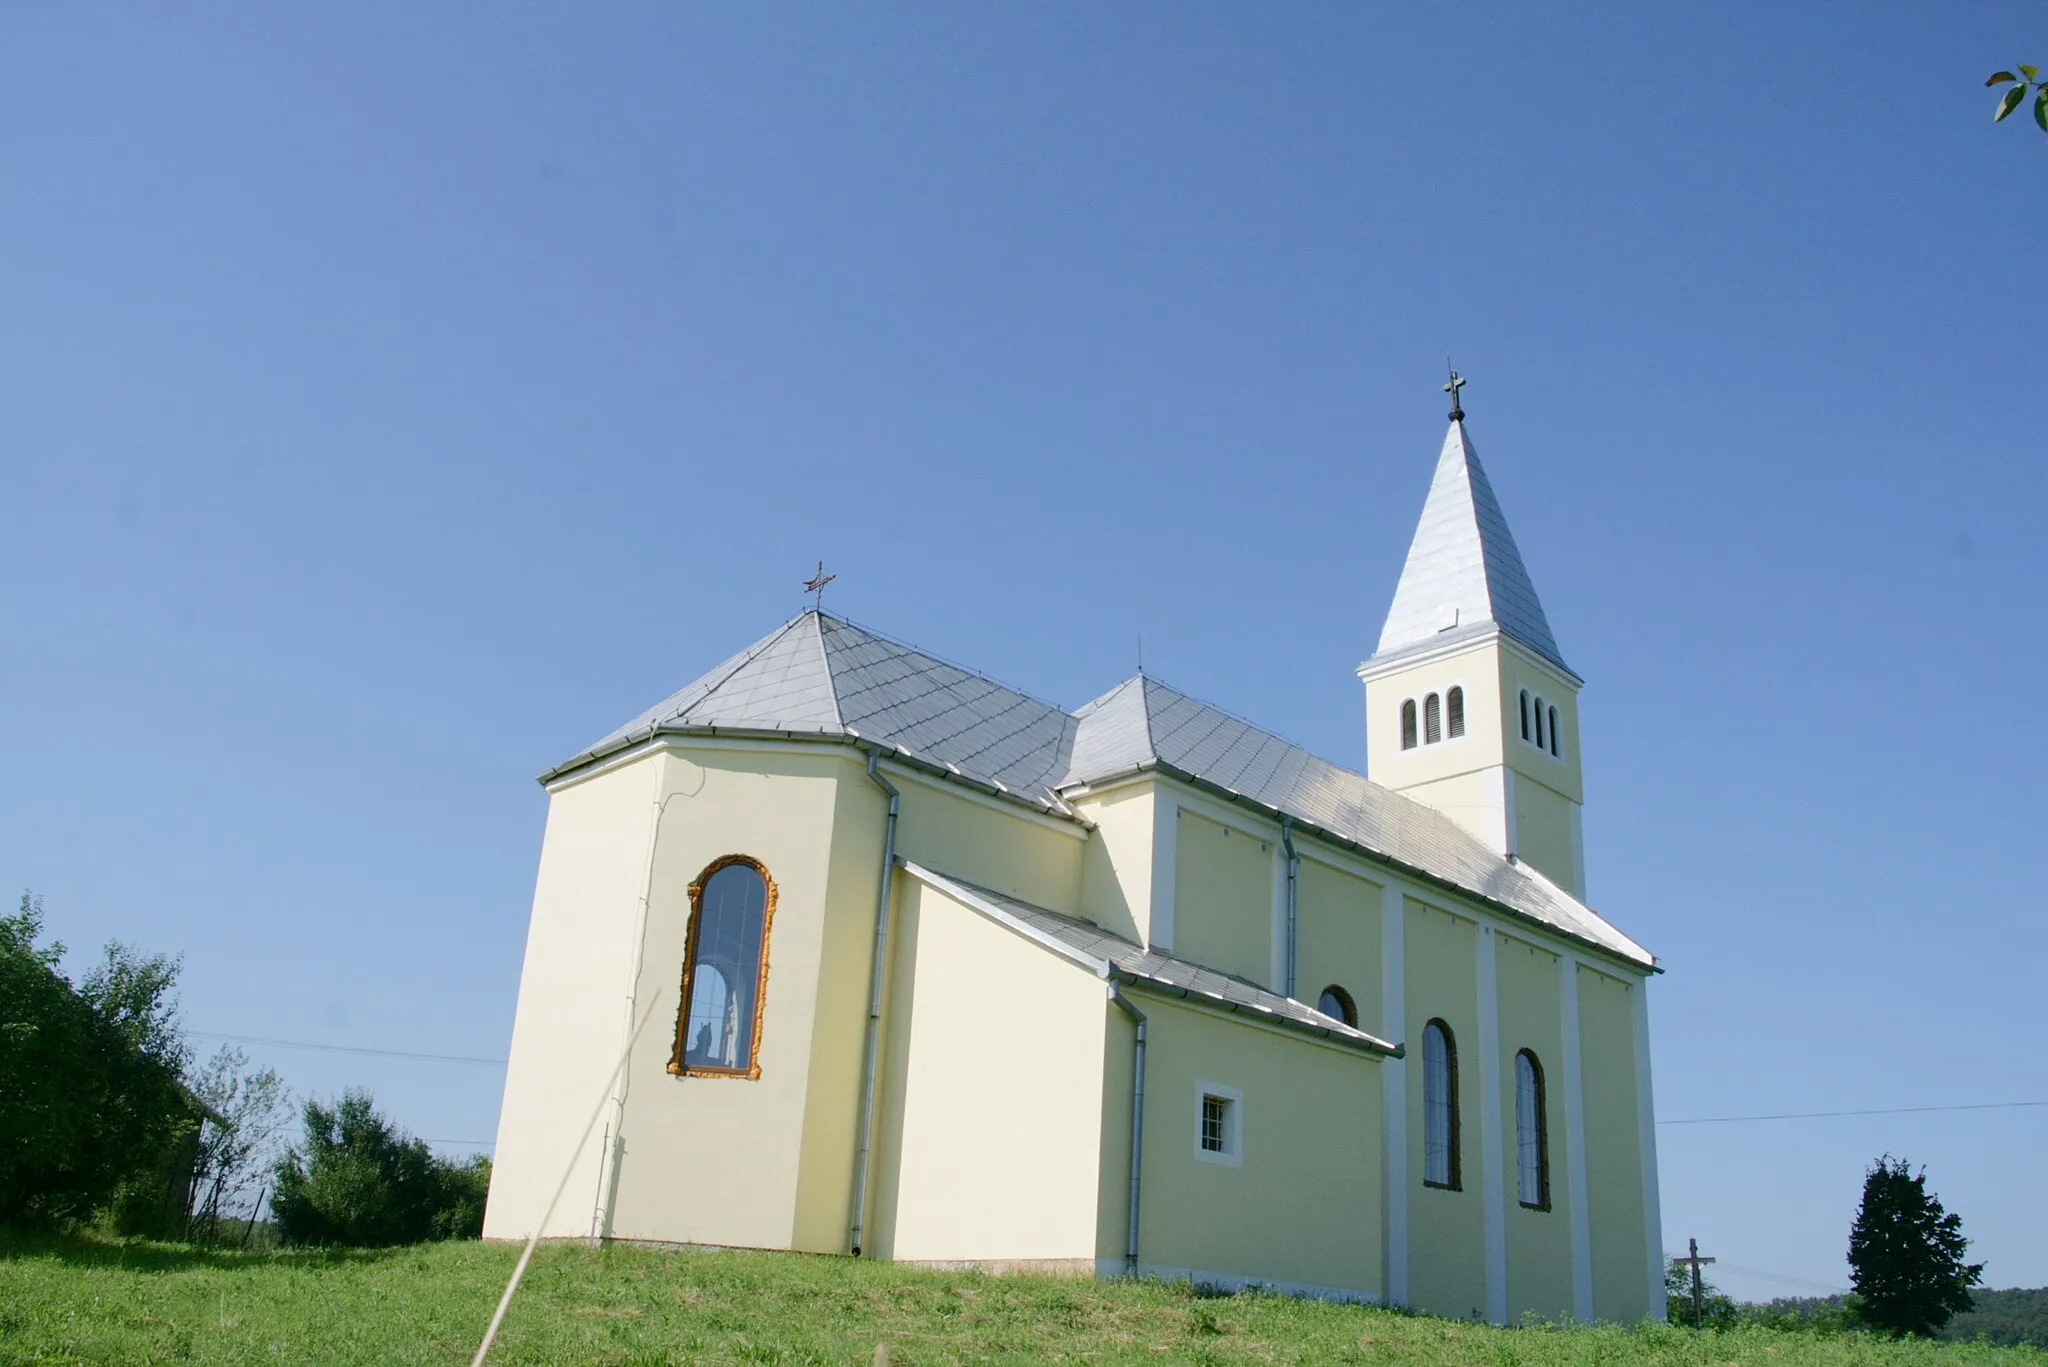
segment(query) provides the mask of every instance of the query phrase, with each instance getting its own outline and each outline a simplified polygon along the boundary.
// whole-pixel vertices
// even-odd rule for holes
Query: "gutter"
[[[1131,1112],[1131,1138],[1126,1255],[1126,1274],[1135,1278],[1138,1272],[1139,1259],[1142,1171],[1143,1115],[1148,1022],[1146,1016],[1120,992],[1116,980],[1113,976],[1108,983],[1108,994],[1111,1001],[1133,1020],[1135,1026]]]
[[[888,797],[878,893],[861,1085],[861,1097],[849,1247],[854,1257],[862,1255],[873,1137],[873,1119],[878,1067],[879,1032],[885,972],[886,937],[891,909],[900,793],[878,770],[879,748],[868,746],[866,774]]]
[[[1300,865],[1292,840],[1292,817],[1283,813],[1280,824],[1281,841],[1287,858],[1285,896],[1286,932],[1285,949],[1285,997],[1298,1001],[1297,988],[1298,966],[1298,881]]]

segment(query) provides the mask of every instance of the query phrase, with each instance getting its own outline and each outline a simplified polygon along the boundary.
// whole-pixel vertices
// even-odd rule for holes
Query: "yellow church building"
[[[1586,905],[1578,694],[1456,407],[1378,647],[1362,665],[1369,777],[1351,772],[1141,673],[1070,712],[820,611],[806,611],[542,778],[550,796],[486,1216],[485,1236],[618,1239],[869,1256],[927,1264],[1170,1277],[1402,1305],[1453,1317],[1633,1320],[1662,1316],[1663,1286],[1646,994],[1654,958]]]

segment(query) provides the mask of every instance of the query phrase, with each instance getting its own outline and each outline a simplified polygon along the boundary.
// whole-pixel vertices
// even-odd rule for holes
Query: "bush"
[[[175,1022],[175,959],[138,955],[116,942],[107,946],[100,964],[76,987],[57,969],[64,947],[38,944],[43,922],[40,901],[24,893],[17,914],[0,918],[0,1223],[43,1224],[86,1219],[115,1202],[132,1219],[151,1226],[164,1211],[182,1211],[185,1154],[197,1129],[201,1110],[180,1081],[185,1055]]]
[[[405,1134],[377,1113],[368,1092],[351,1090],[332,1108],[308,1101],[304,1111],[305,1141],[277,1163],[271,1209],[281,1239],[288,1244],[338,1245],[371,1247],[480,1236],[489,1175],[488,1157],[456,1163],[435,1156],[423,1141]]]

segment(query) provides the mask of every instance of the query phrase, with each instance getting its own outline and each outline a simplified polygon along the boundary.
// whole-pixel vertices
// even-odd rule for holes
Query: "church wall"
[[[1411,785],[1428,783],[1499,763],[1503,736],[1500,669],[1496,662],[1497,647],[1484,642],[1467,651],[1441,659],[1422,662],[1367,682],[1368,774],[1379,783],[1406,791]],[[1453,738],[1447,734],[1435,745],[1420,744],[1412,750],[1401,750],[1400,706],[1409,697],[1417,701],[1419,730],[1423,700],[1431,692],[1444,696],[1455,685],[1465,689],[1466,735]]]
[[[882,1201],[888,1212],[877,1231],[876,1254],[902,1261],[1051,1262],[1092,1269],[1097,1251],[1106,997],[1098,977],[913,878],[902,886],[891,1043]]]
[[[1563,1038],[1558,955],[1505,934],[1497,936],[1496,969],[1497,976],[1503,1153],[1508,1318],[1512,1321],[1532,1312],[1548,1319],[1570,1318],[1573,1312],[1572,1258],[1569,1173],[1565,1144]],[[1541,1211],[1523,1206],[1519,1198],[1515,1057],[1520,1050],[1529,1049],[1538,1062],[1545,1086],[1549,1208]]]
[[[1634,993],[1644,990],[1642,982],[1628,983],[1581,966],[1578,981],[1590,1230],[1595,1316],[1605,1321],[1635,1321],[1650,1313],[1645,1226],[1634,1047]]]
[[[1376,1034],[1381,1028],[1381,922],[1383,889],[1379,886],[1306,856],[1307,841],[1297,835],[1296,849],[1301,858],[1297,886],[1297,997],[1315,1005],[1324,987],[1333,983],[1347,990],[1357,1007],[1360,1027]]]
[[[1125,991],[1149,1020],[1140,1252],[1142,1274],[1210,1280],[1243,1279],[1377,1300],[1382,1282],[1381,1102],[1378,1060],[1190,1007],[1136,987]],[[1239,1161],[1221,1164],[1198,1157],[1202,1083],[1239,1091]],[[1128,1177],[1128,1090],[1105,1120],[1104,1165],[1121,1179]],[[1105,1201],[1103,1221],[1114,1269],[1121,1269],[1124,1212]],[[1128,1051],[1130,1031],[1118,1028],[1110,1048]],[[1121,1136],[1124,1150],[1111,1169],[1109,1140]]]
[[[849,1247],[852,1189],[873,952],[874,923],[886,813],[886,796],[865,775],[862,764],[849,758],[840,762],[833,816],[825,918],[804,1113],[793,1247],[816,1252],[841,1252]]]
[[[1178,818],[1172,951],[1178,956],[1262,984],[1271,985],[1275,859],[1273,843],[1182,808]]]
[[[1083,857],[1087,842],[1082,827],[1060,830],[1009,803],[949,791],[892,769],[889,775],[900,791],[897,849],[900,856],[962,880],[988,887],[1053,910],[1074,913],[1080,904]]]
[[[649,832],[663,766],[652,756],[551,793],[514,1023],[485,1224],[488,1238],[527,1238],[539,1224],[583,1137],[582,1128],[609,1088],[607,1078],[626,1040],[625,999]],[[592,1228],[592,1193],[598,1189],[602,1158],[599,1134],[583,1143],[566,1196],[542,1232],[546,1237],[588,1237]]]
[[[1405,1037],[1412,1058],[1407,1073],[1409,1304],[1418,1309],[1454,1319],[1485,1314],[1484,1226],[1480,1104],[1481,1054],[1477,997],[1477,924],[1411,898],[1404,899]],[[1434,1017],[1449,1025],[1457,1051],[1457,1090],[1460,1121],[1460,1190],[1425,1186],[1422,1039],[1425,1024]]]
[[[1573,803],[1554,791],[1518,774],[1516,793],[1517,834],[1516,850],[1519,858],[1538,869],[1561,887],[1571,891],[1575,885],[1576,844],[1573,832]]]
[[[823,749],[717,748],[714,741],[668,756],[663,790],[674,795],[660,824],[654,855],[644,955],[635,1001],[652,1015],[632,1054],[612,1236],[769,1248],[793,1247],[798,1184],[828,895],[833,822],[839,785],[852,769],[842,753]],[[776,884],[777,899],[769,934],[757,1079],[675,1077],[666,1070],[674,1043],[689,906],[687,889],[711,861],[730,852],[759,858]]]
[[[1142,944],[1150,944],[1154,851],[1154,823],[1158,805],[1154,783],[1148,779],[1075,804],[1080,815],[1096,826],[1083,853],[1080,914],[1094,924]]]
[[[1511,640],[1504,640],[1500,653],[1500,733],[1507,741],[1504,750],[1510,768],[1575,802],[1584,802],[1580,755],[1577,687]],[[1523,688],[1559,711],[1563,743],[1561,756],[1555,757],[1520,739],[1519,694]]]

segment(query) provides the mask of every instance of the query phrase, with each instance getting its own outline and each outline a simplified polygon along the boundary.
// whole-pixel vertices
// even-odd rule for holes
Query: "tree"
[[[1673,1258],[1667,1260],[1665,1283],[1668,1322],[1675,1325],[1693,1325],[1692,1271],[1686,1259]],[[1733,1300],[1703,1276],[1701,1282],[1700,1328],[1732,1329],[1739,1322],[1739,1309]]]
[[[304,1141],[277,1163],[271,1208],[280,1234],[286,1243],[367,1246],[385,1246],[437,1239],[480,1237],[490,1160],[480,1157],[458,1164],[436,1157],[423,1141],[406,1134],[377,1113],[369,1093],[351,1089],[332,1108],[310,1100],[304,1108]]]
[[[264,1190],[278,1157],[279,1142],[289,1121],[289,1096],[275,1069],[250,1070],[245,1052],[232,1046],[223,1046],[192,1081],[192,1090],[207,1112],[198,1136],[193,1165],[187,1235],[196,1239],[212,1239],[223,1214],[253,1222],[260,1212]]]
[[[1925,1172],[1911,1173],[1905,1160],[1893,1160],[1887,1153],[1867,1172],[1861,1205],[1851,1228],[1848,1257],[1862,1321],[1895,1337],[1934,1335],[1955,1314],[1973,1307],[1969,1287],[1980,1282],[1983,1265],[1962,1262],[1968,1247],[1957,1215],[1945,1211],[1939,1199],[1927,1190]]]
[[[17,913],[0,918],[0,1223],[48,1223],[89,1218],[123,1197],[134,1210],[183,1205],[183,1193],[165,1187],[182,1181],[181,1146],[191,1141],[199,1110],[180,1080],[185,1061],[173,993],[179,965],[175,958],[141,955],[117,942],[107,945],[100,963],[75,987],[58,969],[64,946],[40,943],[43,921],[42,901],[24,892]]]
[[[2001,122],[2017,109],[2031,90],[2035,95],[2032,112],[2038,127],[2048,133],[2048,84],[2040,81],[2038,68],[2028,64],[2018,64],[2015,71],[2002,70],[1993,73],[1985,83],[1987,87],[2010,85],[2000,98],[1994,114],[1994,122]]]

